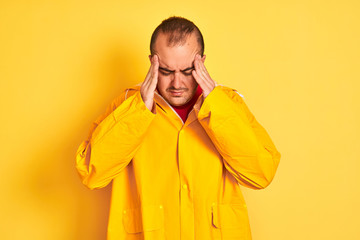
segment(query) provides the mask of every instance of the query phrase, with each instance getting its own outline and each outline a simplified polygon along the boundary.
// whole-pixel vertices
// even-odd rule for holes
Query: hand
[[[206,69],[202,60],[202,59],[199,54],[197,54],[194,61],[195,70],[192,71],[193,77],[194,77],[196,81],[200,86],[203,91],[203,97],[206,98],[214,88],[215,88],[216,84],[211,78]]]
[[[151,57],[151,65],[146,77],[144,81],[141,86],[140,90],[141,96],[147,108],[151,111],[152,111],[154,95],[158,80],[158,74],[159,64],[158,57],[159,56],[155,55]]]

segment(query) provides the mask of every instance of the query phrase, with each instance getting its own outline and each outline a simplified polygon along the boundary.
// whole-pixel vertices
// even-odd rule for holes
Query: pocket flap
[[[164,216],[163,207],[160,205],[154,205],[150,206],[144,206],[141,208],[128,209],[124,210],[123,215],[123,223],[125,231],[129,233],[137,233],[156,230],[163,228],[164,224]]]

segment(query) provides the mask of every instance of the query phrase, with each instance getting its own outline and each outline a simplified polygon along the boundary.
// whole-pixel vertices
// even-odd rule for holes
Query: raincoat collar
[[[157,108],[160,108],[156,111],[160,110],[164,112],[172,121],[176,128],[180,129],[187,126],[198,119],[194,110],[195,109],[200,109],[203,102],[203,94],[200,95],[197,100],[193,108],[188,115],[188,117],[185,123],[183,122],[181,118],[176,112],[173,108],[160,94],[157,90],[155,90],[154,99]],[[134,86],[127,89],[127,90],[131,90],[140,91],[141,85],[141,83]]]

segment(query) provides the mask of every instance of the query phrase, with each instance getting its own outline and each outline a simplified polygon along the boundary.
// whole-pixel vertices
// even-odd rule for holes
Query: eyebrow
[[[159,68],[160,70],[172,73],[176,71],[174,70],[170,70],[166,68],[162,67],[159,66]],[[179,70],[182,72],[185,72],[189,70],[193,70],[194,68],[194,66],[190,67],[189,67],[183,70]]]

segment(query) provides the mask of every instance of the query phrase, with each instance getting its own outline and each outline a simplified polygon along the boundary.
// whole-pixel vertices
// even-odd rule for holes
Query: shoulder
[[[238,100],[242,101],[244,100],[244,96],[236,90],[236,89],[219,84],[215,87],[217,88],[223,92],[231,98],[235,100],[237,99]]]
[[[116,108],[122,104],[127,99],[136,94],[136,92],[140,91],[140,84],[126,89],[110,103],[103,114],[96,119],[94,123],[96,127],[100,122],[101,122],[108,116],[113,112],[114,112]]]
[[[114,110],[126,100],[140,91],[141,84],[140,84],[127,88],[118,96],[111,102],[111,105],[112,111]]]

